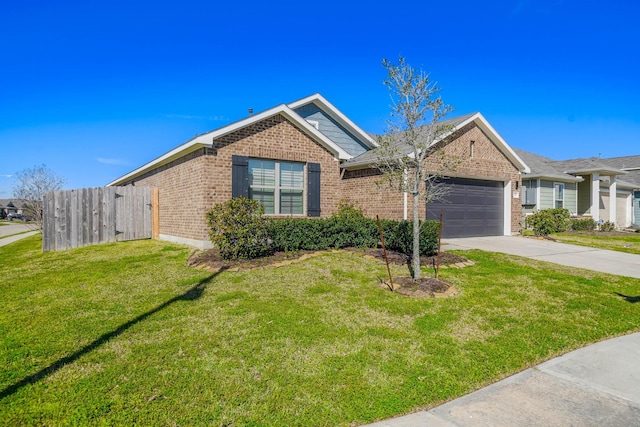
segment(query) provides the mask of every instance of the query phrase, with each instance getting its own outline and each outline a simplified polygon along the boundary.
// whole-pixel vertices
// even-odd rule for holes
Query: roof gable
[[[151,161],[111,182],[107,186],[120,185],[125,182],[158,167],[180,158],[201,148],[212,147],[214,140],[273,116],[280,114],[286,118],[295,126],[334,155],[338,160],[344,160],[352,158],[350,154],[292,110],[289,106],[282,104],[240,120],[212,131],[199,135]]]
[[[313,104],[342,127],[366,148],[373,148],[378,145],[375,141],[369,134],[365,132],[321,95],[317,93],[288,104],[288,107],[295,111],[296,111],[309,104]]]
[[[452,127],[451,131],[434,141],[432,145],[434,145],[471,123],[476,124],[496,146],[504,156],[516,166],[519,171],[526,173],[530,171],[528,166],[520,157],[506,142],[479,112],[462,116],[441,121],[437,123]],[[344,163],[342,167],[348,169],[357,169],[370,166],[376,162],[376,153],[374,149]],[[405,144],[398,143],[398,148],[401,154],[407,155],[411,152],[411,148]]]

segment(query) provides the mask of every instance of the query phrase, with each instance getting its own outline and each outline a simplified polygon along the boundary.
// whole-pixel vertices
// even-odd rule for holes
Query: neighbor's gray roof
[[[531,169],[531,173],[523,175],[523,178],[548,178],[563,181],[580,181],[573,174],[597,172],[606,172],[624,176],[624,180],[617,179],[617,183],[619,187],[636,189],[640,188],[640,170],[624,171],[617,165],[625,164],[629,167],[640,166],[640,156],[630,156],[626,157],[605,159],[599,158],[575,159],[560,161],[556,161],[552,159],[519,149],[513,149]],[[605,176],[603,181],[608,181]]]
[[[0,199],[0,207],[8,207],[9,203],[13,203],[13,207],[20,208],[24,207],[23,206],[23,204],[20,200],[14,199]]]
[[[368,166],[376,163],[377,159],[377,150],[374,148],[354,158],[348,160],[341,165],[342,168],[356,168],[364,166]],[[471,113],[466,115],[444,120],[438,122],[438,125],[449,126],[455,128],[478,113]],[[392,143],[398,148],[398,153],[402,156],[409,155],[412,151],[412,147],[397,140]],[[372,135],[376,140],[379,136]]]
[[[636,155],[634,156],[624,156],[620,157],[606,158],[602,159],[603,162],[609,165],[626,171],[627,173],[624,177],[625,181],[635,186],[636,189],[640,189],[640,155]]]
[[[548,178],[561,181],[576,182],[582,180],[581,179],[573,175],[568,174],[559,167],[558,162],[552,159],[533,153],[523,150],[514,148],[514,150],[530,168],[531,172],[523,175],[523,178],[527,179],[538,178]]]
[[[627,171],[627,173],[624,177],[624,182],[625,182],[631,185],[635,189],[640,189],[640,170],[636,170],[632,171]],[[618,182],[622,182],[619,179]]]
[[[589,173],[597,172],[604,173],[609,173],[618,175],[627,173],[618,168],[609,165],[602,160],[604,159],[592,157],[593,158],[582,158],[566,160],[557,162],[559,167],[566,173],[572,174]]]
[[[616,179],[617,187],[620,189],[637,189],[638,185],[634,183],[627,180],[627,176],[625,174],[625,178],[624,180],[618,179]],[[602,176],[600,179],[600,185],[605,187],[609,187],[610,183],[610,177],[608,176]]]
[[[640,155],[635,155],[633,156],[626,156],[609,158],[605,158],[601,159],[606,164],[617,168],[625,170],[630,169],[640,169]]]

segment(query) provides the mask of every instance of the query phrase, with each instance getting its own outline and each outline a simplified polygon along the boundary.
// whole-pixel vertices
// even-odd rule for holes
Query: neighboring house
[[[523,216],[545,209],[562,207],[568,209],[572,216],[590,216],[596,221],[609,221],[615,223],[618,228],[625,228],[637,223],[640,218],[636,202],[634,207],[634,192],[638,197],[638,176],[616,165],[614,159],[589,158],[558,161],[522,150],[516,150],[532,171],[523,175],[523,187],[522,206]],[[640,172],[639,163],[635,171]]]
[[[640,227],[640,155],[631,156],[617,157],[601,159],[605,163],[625,171],[624,181],[629,184],[633,191],[632,201],[633,209],[632,207],[633,224]]]
[[[23,212],[22,206],[21,202],[16,202],[11,199],[0,199],[0,210],[3,214],[2,217],[5,218],[9,213],[22,214]],[[16,203],[19,205],[16,207]]]
[[[344,199],[359,206],[367,216],[394,219],[407,219],[409,202],[406,194],[377,188],[376,182],[382,176],[371,166],[375,160],[376,141],[318,93],[287,105],[282,104],[205,134],[200,135],[108,184],[112,186],[132,185],[159,188],[159,222],[160,238],[203,247],[210,247],[205,214],[214,204],[223,203],[233,197],[244,196],[257,200],[265,207],[265,214],[276,217],[327,217],[336,211],[340,200]],[[521,173],[530,171],[522,160],[478,112],[447,121],[454,129],[446,143],[440,141],[443,151],[460,159],[457,169],[448,172],[446,180],[451,184],[452,192],[447,203],[421,210],[421,217],[436,217],[435,211],[443,210],[445,219],[444,236],[505,235],[521,232],[521,205],[518,191],[521,184]],[[184,207],[179,215],[174,212],[176,204]],[[435,159],[429,159],[435,169],[440,169]]]

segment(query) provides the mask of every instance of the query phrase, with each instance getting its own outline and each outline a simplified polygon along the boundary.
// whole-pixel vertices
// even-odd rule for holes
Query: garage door
[[[631,215],[630,211],[631,207],[630,194],[617,194],[616,203],[616,218],[615,223],[617,227],[626,227],[630,225],[631,221]],[[610,221],[610,194],[601,192],[600,195],[600,207],[599,211],[600,219],[604,221]]]
[[[439,220],[441,210],[443,214],[443,225],[442,236],[448,238],[500,235],[504,235],[504,184],[498,181],[479,180],[460,178],[450,178],[442,181],[451,189],[444,200],[427,203],[427,219]]]

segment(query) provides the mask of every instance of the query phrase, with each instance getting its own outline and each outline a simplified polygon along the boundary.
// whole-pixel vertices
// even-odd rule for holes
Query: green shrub
[[[313,250],[322,250],[332,248],[359,247],[375,247],[378,241],[376,224],[374,220],[365,217],[361,210],[343,201],[339,205],[338,210],[332,217],[323,219],[303,218],[274,218],[269,221],[269,233],[273,242],[274,249],[278,251]]]
[[[554,209],[548,209],[536,212],[536,213],[527,217],[526,222],[527,226],[533,228],[534,234],[540,236],[546,236],[553,233],[565,231],[568,227],[570,214],[568,210],[563,208],[556,208]]]
[[[575,231],[592,231],[596,229],[597,223],[591,218],[575,218],[570,220],[570,228]]]
[[[379,241],[379,232],[375,220],[365,217],[361,210],[345,202],[341,202],[336,213],[329,218],[273,218],[268,221],[269,234],[275,251],[324,250],[332,248],[343,248],[347,247],[370,248],[376,247]],[[412,221],[401,221],[381,220],[386,247],[390,250],[397,251],[408,255],[412,254]],[[437,239],[439,223],[434,221],[422,221],[421,226],[420,243],[421,255],[431,255],[437,252]]]
[[[385,241],[385,245],[387,249],[403,253],[410,256],[413,252],[413,221],[395,221],[383,220],[381,224],[383,231]],[[437,242],[439,226],[439,222],[435,221],[422,221],[420,228],[420,255],[429,256],[437,253]]]
[[[375,221],[365,217],[362,211],[356,207],[342,200],[338,207],[338,211],[331,216],[326,222],[326,234],[329,239],[328,246],[335,248],[356,247],[360,248],[371,247],[375,247],[378,241],[377,233],[377,226]]]
[[[267,220],[263,217],[264,209],[258,202],[244,197],[233,198],[224,204],[215,205],[206,215],[208,224],[211,229],[210,234],[211,241],[220,251],[221,256],[225,259],[251,259],[270,255],[274,251],[269,239],[269,232]]]
[[[607,232],[614,231],[615,229],[615,224],[614,222],[606,221],[604,222],[599,224],[599,230],[602,232]]]
[[[328,249],[329,245],[326,233],[326,219],[297,218],[273,218],[268,221],[269,234],[272,240],[273,247],[275,251],[319,250]]]

